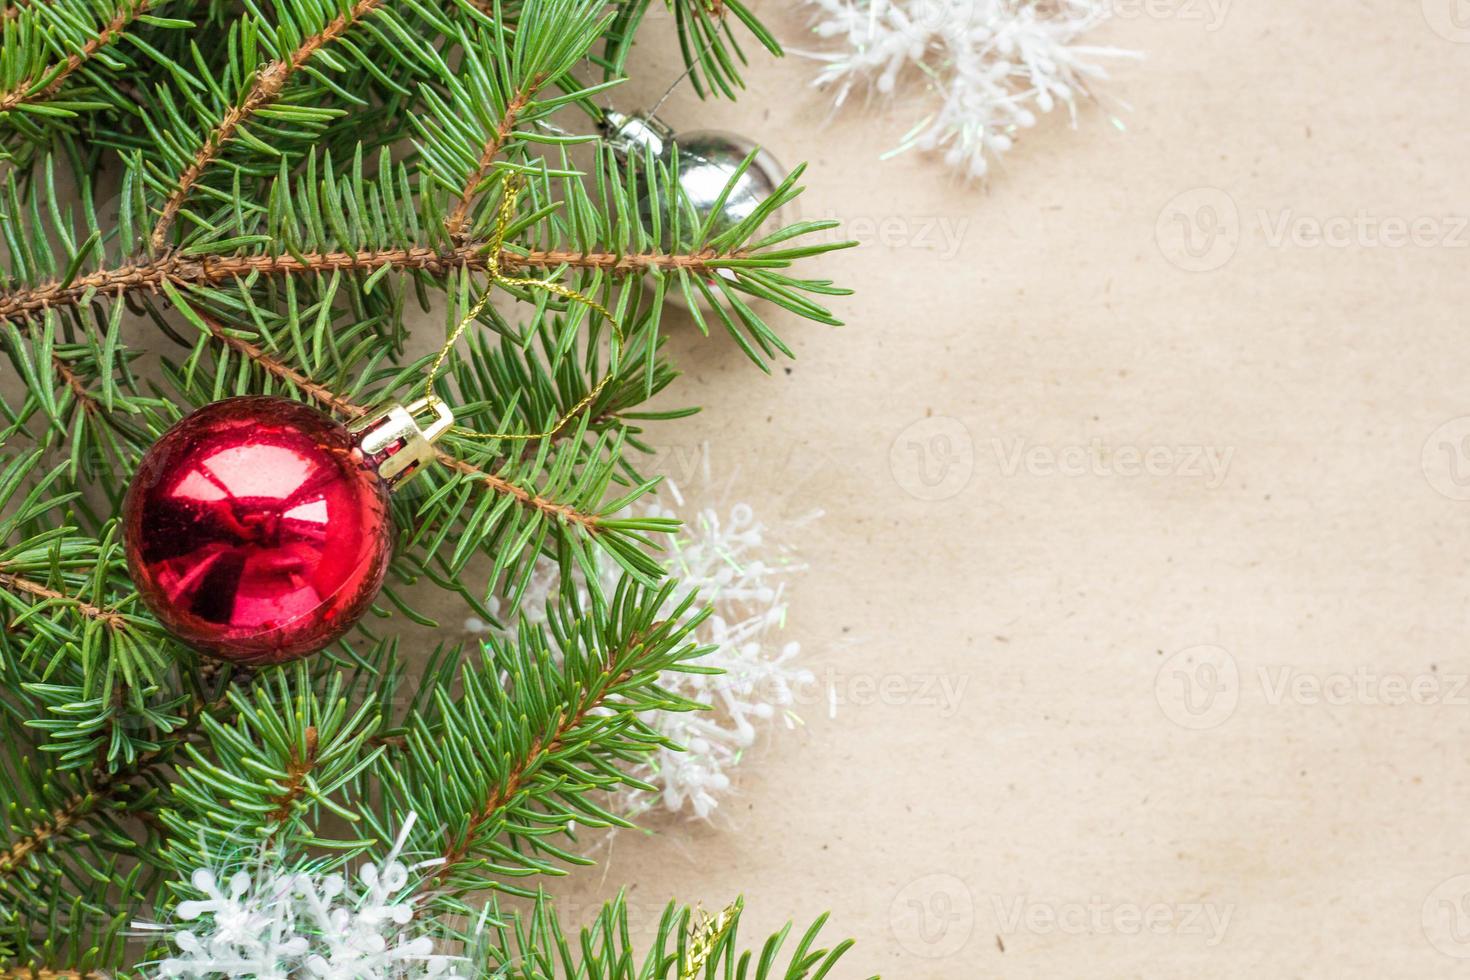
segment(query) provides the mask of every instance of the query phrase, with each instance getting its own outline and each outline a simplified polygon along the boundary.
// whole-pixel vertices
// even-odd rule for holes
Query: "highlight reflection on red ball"
[[[129,488],[124,508],[125,541],[130,572],[144,601],[170,631],[194,648],[237,662],[278,663],[318,650],[342,636],[372,604],[385,574],[391,543],[386,484],[362,461],[346,428],[314,408],[282,398],[247,395],[214,403],[191,414],[165,433],[145,456]]]

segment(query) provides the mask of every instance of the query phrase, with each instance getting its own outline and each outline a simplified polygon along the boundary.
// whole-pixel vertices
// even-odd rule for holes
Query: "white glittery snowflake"
[[[814,34],[819,38],[841,43],[842,49],[802,52],[825,63],[814,84],[832,89],[838,107],[855,91],[892,98],[906,82],[921,83],[929,94],[923,116],[899,142],[899,147],[941,152],[947,164],[971,178],[984,177],[994,160],[1011,148],[1017,132],[1034,126],[1040,116],[1064,105],[1075,123],[1078,98],[1090,96],[1089,82],[1106,77],[1101,60],[1137,54],[1117,48],[1081,45],[1076,41],[1108,16],[1111,0],[804,0],[814,11]]]
[[[644,718],[685,751],[660,749],[650,762],[635,767],[632,774],[661,788],[657,797],[629,789],[618,794],[621,811],[633,814],[661,805],[671,812],[688,812],[703,819],[710,816],[731,784],[729,772],[765,730],[778,722],[792,728],[800,722],[794,710],[800,693],[813,687],[815,676],[799,663],[800,644],[779,637],[787,612],[786,579],[803,568],[773,530],[759,520],[748,504],[711,505],[683,514],[685,499],[678,487],[666,481],[661,490],[668,502],[649,505],[639,513],[663,517],[679,516],[686,522],[672,545],[666,567],[680,585],[678,596],[696,590],[699,601],[714,610],[699,628],[696,639],[715,648],[698,663],[721,670],[719,674],[664,673],[660,685],[685,698],[711,707],[706,711],[648,713]],[[521,615],[532,621],[544,621],[545,600],[559,588],[555,563],[541,563],[521,605]],[[602,559],[599,568],[604,588],[610,595],[621,574],[614,563]],[[465,624],[472,631],[489,628],[477,620]],[[791,528],[821,515],[814,513],[787,525]]]
[[[165,933],[176,954],[158,962],[152,975],[197,980],[287,980],[292,977],[325,980],[468,980],[454,971],[460,959],[437,953],[432,938],[412,935],[415,873],[440,861],[408,865],[399,860],[400,849],[415,820],[411,813],[391,851],[380,863],[363,865],[355,878],[334,873],[319,875],[263,865],[222,876],[207,868],[196,869],[189,880],[203,898],[178,903],[174,925],[135,923],[136,929]]]

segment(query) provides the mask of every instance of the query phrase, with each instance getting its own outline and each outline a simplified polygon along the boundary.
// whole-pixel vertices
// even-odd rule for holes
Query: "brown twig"
[[[94,771],[89,784],[59,807],[51,811],[0,855],[0,878],[14,873],[32,853],[83,820],[116,792],[131,785],[131,780],[168,761],[176,748],[192,735],[204,715],[225,703],[229,689],[227,685],[219,696],[209,701],[196,695],[189,714],[177,731],[179,737],[169,745],[141,754],[129,768],[118,772]],[[215,669],[207,667],[201,671],[201,683],[207,683],[214,675]]]
[[[482,246],[466,245],[446,251],[421,246],[359,253],[337,252],[209,258],[170,257],[102,270],[75,278],[68,284],[57,281],[0,293],[0,321],[22,319],[50,308],[79,305],[89,293],[120,295],[142,291],[157,292],[165,281],[178,286],[207,286],[256,274],[271,276],[332,273],[339,271],[372,272],[387,266],[400,270],[420,270],[441,276],[457,269],[484,270],[489,263]],[[568,267],[600,270],[617,275],[635,275],[654,269],[686,269],[698,274],[709,272],[714,261],[743,257],[744,252],[719,253],[711,249],[692,254],[634,253],[590,253],[567,250],[533,250],[522,253],[504,249],[498,258],[501,270]]]
[[[514,797],[542,760],[555,756],[563,746],[567,736],[604,702],[609,693],[633,674],[631,668],[614,675],[610,671],[644,642],[645,634],[640,632],[634,634],[623,648],[610,656],[600,677],[603,683],[590,686],[579,703],[563,717],[549,739],[534,739],[528,750],[506,777],[502,786],[481,808],[471,815],[463,836],[458,840],[446,843],[444,862],[439,865],[433,880],[442,885],[455,868],[468,858],[473,839]],[[649,631],[657,630],[663,623],[654,623]]]
[[[301,69],[319,49],[345,32],[348,26],[381,4],[384,0],[359,0],[350,11],[335,18],[318,33],[309,37],[285,60],[273,61],[261,68],[252,87],[240,104],[229,109],[204,142],[166,200],[151,236],[154,250],[163,251],[169,230],[196,183],[243,123],[263,107],[274,101],[292,75]]]
[[[64,832],[95,807],[96,794],[77,794],[34,826],[29,834],[17,841],[0,856],[0,876],[12,873],[33,852]],[[98,788],[105,790],[108,784],[105,780]]]
[[[228,333],[222,324],[210,317],[202,316],[214,337],[220,342],[250,360],[275,377],[288,382],[331,410],[350,418],[356,418],[366,414],[367,409],[338,396],[325,386],[320,384],[249,342]]]
[[[484,484],[494,492],[510,495],[522,505],[557,518],[566,523],[576,525],[591,533],[598,533],[602,521],[595,515],[583,513],[568,505],[562,504],[531,493],[523,488],[485,471],[443,450],[437,450],[436,456],[441,465]]]
[[[12,111],[22,104],[44,101],[53,97],[59,92],[66,79],[100,50],[105,47],[137,17],[147,12],[152,0],[139,0],[135,4],[121,8],[111,21],[94,37],[88,41],[77,51],[72,53],[59,67],[49,83],[39,90],[31,91],[41,79],[27,78],[12,89],[0,95],[0,113]],[[10,11],[19,11],[19,6],[8,9],[7,15],[14,16]]]
[[[149,769],[160,760],[165,750],[161,749],[142,755],[127,774],[101,773],[85,791],[77,794],[32,826],[31,830],[0,855],[0,877],[7,876],[17,870],[29,855],[89,815],[117,789],[127,784],[127,780]]]
[[[94,769],[90,783],[35,824],[0,855],[0,878],[14,874],[32,854],[83,821],[116,793],[134,785],[131,781],[157,766],[168,762],[176,748],[193,735],[205,714],[223,705],[228,699],[229,685],[218,697],[207,701],[200,695],[195,696],[190,712],[177,732],[179,737],[172,744],[143,754],[126,770],[119,772],[100,772]],[[0,978],[43,980],[103,980],[107,974],[69,970],[55,970],[28,966],[11,968],[0,973]],[[213,681],[221,667],[217,662],[210,662],[200,669],[201,690]],[[137,817],[146,821],[152,814],[138,813]]]
[[[52,359],[54,368],[74,394],[86,414],[95,415],[101,411],[101,407],[80,378],[63,359],[53,354]]]
[[[127,619],[120,614],[73,598],[35,582],[12,573],[0,571],[0,586],[16,594],[26,595],[45,600],[59,600],[66,603],[88,617],[102,622],[115,629],[124,629],[127,625]]]
[[[268,816],[269,820],[275,823],[284,822],[291,814],[295,804],[304,793],[305,779],[315,765],[318,748],[318,734],[315,726],[309,726],[304,733],[306,743],[304,752],[299,758],[294,747],[287,768],[286,788],[283,793],[271,800],[279,805]]]
[[[204,320],[217,340],[245,356],[271,375],[288,382],[324,406],[350,418],[356,418],[366,414],[368,408],[350,402],[256,346],[229,334],[221,324],[205,315]],[[583,528],[591,533],[597,533],[600,525],[599,518],[532,493],[513,483],[479,468],[443,450],[435,453],[441,465],[484,484],[493,492],[511,496],[522,505]]]
[[[445,223],[446,229],[456,241],[463,239],[469,210],[477,187],[483,181],[493,162],[511,133],[520,114],[543,83],[545,79],[538,74],[507,105],[496,131],[487,142],[475,167],[464,184],[457,204]]]

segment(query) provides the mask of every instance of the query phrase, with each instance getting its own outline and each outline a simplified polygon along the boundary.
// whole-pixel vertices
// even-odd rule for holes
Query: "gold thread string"
[[[694,980],[702,971],[720,941],[733,925],[736,905],[732,904],[724,909],[718,917],[712,917],[701,908],[696,909],[701,921],[692,927],[685,968],[680,975],[680,980]]]
[[[460,320],[437,355],[427,374],[425,401],[431,408],[442,403],[434,391],[434,386],[456,342],[489,303],[495,285],[540,289],[580,304],[599,313],[613,325],[613,351],[620,351],[624,340],[621,328],[613,314],[601,303],[548,277],[543,279],[507,276],[500,270],[500,259],[506,233],[513,220],[521,185],[519,178],[506,179],[496,221],[488,246],[487,272],[490,286]],[[462,437],[474,439],[531,441],[552,437],[593,401],[613,379],[614,373],[610,366],[607,374],[581,399],[558,419],[550,429],[539,433],[481,432],[456,425],[449,430]]]

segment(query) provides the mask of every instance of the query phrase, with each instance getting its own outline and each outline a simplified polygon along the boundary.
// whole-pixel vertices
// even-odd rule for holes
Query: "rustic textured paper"
[[[671,476],[709,439],[717,469],[740,467],[743,495],[765,516],[827,510],[798,540],[814,567],[795,587],[790,630],[846,704],[804,706],[805,729],[757,748],[716,825],[655,824],[657,835],[619,834],[601,862],[558,888],[570,901],[594,903],[625,883],[645,920],[671,895],[718,906],[743,891],[754,929],[830,908],[833,934],[860,940],[840,975],[939,978],[1456,976],[1468,968],[1470,868],[1470,699],[1466,634],[1470,575],[1470,371],[1467,99],[1470,89],[1470,16],[1457,28],[1453,0],[1344,3],[1119,3],[1120,16],[1098,40],[1148,52],[1106,88],[1128,131],[1092,109],[1077,132],[1058,124],[1027,135],[988,189],[960,186],[933,159],[877,160],[912,116],[855,109],[825,127],[826,99],[803,89],[810,63],[756,61],[743,102],[702,106],[682,92],[664,113],[678,126],[715,125],[761,136],[784,162],[811,161],[804,213],[842,217],[866,233],[865,247],[821,262],[829,275],[861,291],[841,306],[843,330],[782,322],[799,359],[767,380],[721,338],[680,337],[675,354],[688,373],[672,399],[705,405],[705,414],[657,430]],[[649,38],[640,46],[641,91],[652,96],[677,69]],[[771,1],[757,5],[789,43],[804,44],[801,13]],[[920,234],[944,220],[963,229],[958,246]]]

